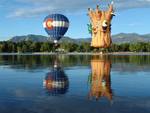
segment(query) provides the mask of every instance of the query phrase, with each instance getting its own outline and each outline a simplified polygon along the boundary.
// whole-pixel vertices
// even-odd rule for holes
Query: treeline
[[[62,42],[57,49],[58,50],[65,52],[98,52],[102,51],[113,52],[150,52],[150,42],[146,42],[130,43],[116,44],[112,44],[112,46],[111,47],[107,49],[97,48],[92,48],[90,45],[90,43],[86,42],[79,43],[79,44],[67,42]],[[17,53],[34,52],[52,52],[56,51],[56,48],[55,48],[53,43],[51,42],[39,42],[25,41],[16,43],[9,41],[2,41],[4,42],[0,42],[0,52],[5,52],[14,53],[19,52]]]
[[[118,44],[114,44],[110,47],[112,48],[109,48],[109,51],[116,52],[150,52],[150,42],[139,42],[137,43],[128,43]]]

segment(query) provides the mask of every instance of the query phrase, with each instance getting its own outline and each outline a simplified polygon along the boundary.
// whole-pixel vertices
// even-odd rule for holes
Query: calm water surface
[[[48,55],[42,56],[33,56],[29,55],[23,56],[13,56],[1,55],[0,58],[0,113],[150,113],[150,56],[141,56],[143,55],[135,56],[89,56],[74,56],[60,55],[54,56]]]

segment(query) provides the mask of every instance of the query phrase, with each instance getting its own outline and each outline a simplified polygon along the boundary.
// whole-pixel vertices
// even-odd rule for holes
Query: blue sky
[[[10,0],[12,1],[4,0],[0,0],[0,40],[5,40],[9,39],[14,36],[24,35],[31,34],[47,35],[43,28],[42,24],[44,17],[51,13],[62,13],[68,17],[70,21],[70,26],[68,31],[65,36],[69,36],[73,38],[83,38],[90,37],[87,30],[87,24],[89,21],[89,19],[87,15],[87,8],[95,8],[98,3],[102,9],[106,9],[107,8],[107,4],[111,2],[111,0],[77,0],[73,1],[69,0]],[[132,32],[141,34],[145,34],[150,33],[149,27],[150,25],[149,18],[150,20],[150,0],[114,0],[115,5],[116,17],[113,18],[112,25],[112,34],[122,33],[132,33]]]

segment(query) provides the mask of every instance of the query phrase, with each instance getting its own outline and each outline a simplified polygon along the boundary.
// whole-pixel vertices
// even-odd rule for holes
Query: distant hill
[[[9,41],[15,42],[28,41],[30,40],[34,42],[42,42],[53,41],[53,39],[52,38],[40,35],[29,34],[29,35],[20,36],[16,36],[12,37]],[[91,40],[91,38],[81,38],[75,39],[68,37],[62,37],[60,40],[60,42],[70,42],[75,43],[86,42],[90,42]]]
[[[114,35],[113,34],[112,39],[113,43],[128,43],[143,42],[150,42],[150,34],[141,35],[134,33],[122,33]],[[45,36],[40,35],[36,35],[30,34],[31,35],[20,36],[16,36],[11,38],[9,41],[16,42],[26,41],[30,40],[34,42],[39,42],[54,41],[50,38]],[[90,42],[91,40],[91,38],[81,38],[75,39],[68,37],[64,37],[59,41],[61,42],[65,42],[63,41],[68,42],[78,43],[83,42]]]
[[[20,36],[16,36],[12,37],[9,41],[16,42],[26,41],[30,40],[34,42],[46,42],[48,39],[49,41],[48,37],[40,35],[36,35],[30,34],[31,35]]]
[[[112,41],[115,43],[128,43],[143,42],[150,42],[150,34],[142,35],[141,35],[134,33],[119,33],[121,34],[113,35],[112,37]]]

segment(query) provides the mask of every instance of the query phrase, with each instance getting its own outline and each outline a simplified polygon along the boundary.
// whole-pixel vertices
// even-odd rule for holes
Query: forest
[[[1,41],[0,44],[0,52],[3,53],[23,53],[44,52],[54,52],[58,50],[62,52],[101,52],[99,51],[108,52],[150,52],[150,42],[144,42],[130,43],[112,44],[111,47],[106,49],[102,48],[92,48],[88,42],[83,42],[76,44],[78,43],[67,42],[63,42],[58,45],[60,46],[56,48],[52,42],[39,42],[25,41],[14,43],[16,42],[8,41]]]

